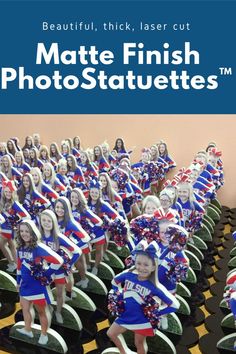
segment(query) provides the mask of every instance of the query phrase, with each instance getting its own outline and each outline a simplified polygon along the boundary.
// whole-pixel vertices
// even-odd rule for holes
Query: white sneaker
[[[162,330],[167,330],[168,328],[168,320],[167,316],[162,316],[160,322],[160,326]]]
[[[45,335],[41,334],[39,339],[38,344],[42,345],[46,345],[48,341],[48,335]]]
[[[15,271],[17,267],[16,263],[9,263],[7,268],[6,271],[9,272],[14,272]]]
[[[89,281],[89,280],[90,279],[86,278],[84,279],[83,279],[76,283],[75,285],[84,289],[87,288]]]
[[[98,273],[98,268],[94,266],[92,269],[91,273],[95,275],[99,274]]]
[[[103,260],[108,261],[109,261],[109,257],[106,252],[105,254],[104,252],[103,259]]]
[[[77,296],[76,292],[72,291],[71,295],[72,299],[77,297]]]
[[[65,298],[65,302],[72,301],[72,298],[71,298],[66,295]]]
[[[33,338],[34,336],[32,331],[27,331],[24,327],[22,328],[16,328],[16,331],[22,334],[23,335],[24,335],[30,338]]]
[[[56,321],[60,324],[63,324],[63,318],[61,313],[56,311],[55,312]]]

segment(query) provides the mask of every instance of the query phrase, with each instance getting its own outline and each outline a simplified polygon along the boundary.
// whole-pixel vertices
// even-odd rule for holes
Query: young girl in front
[[[41,334],[38,343],[41,345],[46,345],[48,341],[47,331],[50,325],[50,316],[47,305],[51,303],[53,297],[49,286],[50,282],[50,278],[55,271],[60,268],[63,263],[63,259],[46,245],[40,242],[40,233],[32,220],[22,221],[19,227],[16,240],[17,242],[17,283],[19,290],[21,307],[22,307],[25,326],[21,328],[17,328],[17,331],[23,335],[33,339],[34,335],[31,326],[33,321],[32,314],[32,305],[34,305],[39,315],[39,319],[41,327]],[[45,275],[48,279],[48,281],[44,283],[43,279],[38,279],[37,271],[34,270],[34,266],[39,264],[45,260],[49,266],[45,271]]]
[[[155,336],[155,333],[149,318],[145,316],[142,306],[147,304],[153,297],[159,304],[162,300],[162,304],[159,308],[159,316],[177,311],[179,304],[173,295],[168,292],[157,280],[157,270],[158,268],[156,254],[156,247],[154,242],[148,245],[144,242],[142,242],[142,247],[136,251],[135,266],[128,271],[125,271],[118,275],[113,279],[112,284],[119,291],[123,292],[124,304],[124,311],[114,322],[108,330],[107,334],[119,350],[121,354],[127,354],[126,349],[119,337],[119,336],[127,330],[131,330],[134,332],[135,344],[138,354],[147,354],[146,336]]]
[[[57,308],[55,313],[56,319],[58,323],[63,323],[63,318],[61,313],[62,307],[64,303],[65,287],[66,282],[72,277],[71,270],[72,266],[78,259],[82,252],[77,246],[59,231],[59,229],[56,216],[54,212],[50,210],[46,210],[41,213],[40,218],[40,223],[39,223],[41,234],[41,239],[43,243],[44,243],[63,258],[63,248],[70,253],[69,263],[64,265],[67,266],[66,270],[63,269],[63,267],[60,268],[55,272],[54,281],[56,287],[57,297]]]

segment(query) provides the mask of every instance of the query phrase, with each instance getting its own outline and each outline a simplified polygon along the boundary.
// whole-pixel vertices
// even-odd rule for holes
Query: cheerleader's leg
[[[4,256],[7,260],[9,264],[13,264],[14,262],[12,255],[8,246],[8,242],[7,238],[6,238],[2,236],[0,236],[0,248]]]
[[[26,336],[28,331],[30,333],[32,332],[31,329],[32,320],[31,309],[32,305],[31,302],[22,297],[20,297],[20,304],[22,309],[24,321],[25,323],[25,328],[26,334],[25,332]]]
[[[120,351],[120,354],[127,354],[125,345],[124,347],[122,343],[123,342],[119,339],[119,335],[125,332],[126,330],[127,329],[123,327],[114,322],[113,323],[107,332],[107,334],[108,336]]]
[[[140,354],[147,354],[148,350],[147,344],[146,341],[146,336],[140,335],[142,334],[135,333],[135,345],[137,349],[137,353]]]

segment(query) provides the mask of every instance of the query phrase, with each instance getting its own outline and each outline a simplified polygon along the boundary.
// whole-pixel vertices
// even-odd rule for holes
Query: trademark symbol
[[[224,76],[228,76],[232,75],[232,68],[230,67],[219,67],[220,73],[220,75]]]

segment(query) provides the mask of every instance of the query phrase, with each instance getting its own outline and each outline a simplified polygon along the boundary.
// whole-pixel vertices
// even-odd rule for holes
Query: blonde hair
[[[37,187],[35,184],[35,188],[39,191],[38,192],[42,193],[42,187],[43,179],[41,171],[38,167],[34,167],[32,169],[31,167],[30,173],[32,175],[34,171],[38,176],[39,178],[39,180]]]
[[[187,182],[180,182],[177,187],[179,191],[180,188],[187,189],[189,192],[189,200],[191,205],[193,206],[193,202],[196,201],[195,196],[194,198],[193,188],[192,184]]]
[[[152,202],[157,208],[158,209],[161,205],[160,201],[158,197],[153,195],[149,195],[145,197],[142,202],[142,211],[145,212],[145,209],[148,202]]]

